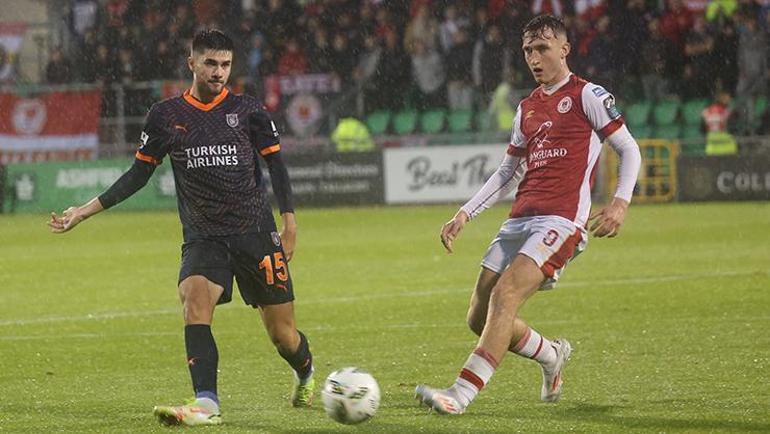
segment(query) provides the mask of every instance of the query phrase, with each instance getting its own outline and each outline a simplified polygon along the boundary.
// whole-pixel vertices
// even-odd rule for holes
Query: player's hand
[[[281,242],[283,246],[285,260],[288,262],[292,259],[296,243],[296,234],[297,230],[295,218],[293,213],[282,213],[283,227],[280,233]]]
[[[53,233],[63,233],[69,231],[86,218],[81,211],[81,209],[77,207],[70,207],[63,212],[61,216],[59,216],[54,212],[51,213],[51,217],[48,223],[48,225]]]
[[[596,237],[602,237],[606,236],[612,238],[618,235],[620,228],[624,221],[625,216],[629,203],[622,199],[616,197],[612,200],[611,204],[590,216],[589,221],[595,220],[589,230]]]
[[[453,253],[453,242],[470,218],[463,210],[459,210],[455,216],[451,220],[444,224],[441,230],[440,237],[442,244],[449,253]]]

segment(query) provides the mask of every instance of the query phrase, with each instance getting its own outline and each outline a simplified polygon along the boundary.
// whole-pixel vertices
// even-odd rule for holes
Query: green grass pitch
[[[354,364],[372,372],[382,388],[381,408],[373,420],[354,428],[338,425],[325,416],[318,396],[312,410],[295,410],[288,402],[292,374],[270,345],[256,313],[238,298],[216,312],[214,328],[220,352],[220,387],[225,425],[205,432],[509,432],[769,432],[770,426],[770,203],[633,206],[619,239],[592,239],[586,252],[568,268],[558,290],[536,294],[521,315],[548,337],[568,336],[575,349],[566,370],[563,399],[556,405],[539,403],[540,371],[536,364],[509,354],[488,386],[462,417],[440,417],[416,406],[412,393],[416,384],[449,385],[477,340],[465,326],[465,313],[481,255],[508,211],[504,205],[488,211],[464,230],[452,255],[443,254],[437,233],[456,208],[449,206],[298,210],[298,246],[291,267],[296,286],[298,324],[312,342],[319,384],[332,369]],[[110,211],[61,236],[48,233],[44,215],[0,216],[0,432],[170,432],[151,417],[153,404],[177,404],[192,395],[184,355],[182,321],[175,288],[180,252],[180,226],[174,212],[132,213]]]

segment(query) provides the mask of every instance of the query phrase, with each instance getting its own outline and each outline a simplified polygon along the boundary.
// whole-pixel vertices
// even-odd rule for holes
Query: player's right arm
[[[86,219],[123,201],[144,187],[167,152],[170,140],[165,131],[163,118],[154,105],[148,114],[141,136],[141,144],[132,167],[126,172],[102,194],[83,205],[66,209],[60,216],[52,212],[49,224],[53,233],[63,233],[70,230]]]
[[[526,142],[521,132],[520,126],[521,114],[521,107],[519,104],[513,125],[511,140],[506,155],[498,168],[475,195],[460,208],[452,219],[443,225],[440,237],[442,243],[449,253],[453,253],[453,241],[468,222],[509,194],[518,185],[526,171],[525,163],[526,149]]]

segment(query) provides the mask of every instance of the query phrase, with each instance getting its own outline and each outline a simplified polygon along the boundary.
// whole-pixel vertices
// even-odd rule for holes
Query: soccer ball
[[[333,372],[326,378],[322,394],[322,399],[326,413],[335,421],[345,424],[356,424],[367,420],[375,415],[380,403],[380,389],[375,379],[367,372],[354,367],[346,367]]]

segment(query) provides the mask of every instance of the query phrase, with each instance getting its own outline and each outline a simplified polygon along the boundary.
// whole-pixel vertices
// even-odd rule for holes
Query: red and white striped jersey
[[[579,227],[585,227],[591,206],[591,191],[603,140],[623,126],[623,120],[615,105],[614,97],[602,87],[582,79],[573,74],[566,78],[564,84],[550,93],[539,87],[520,103],[514,121],[511,141],[507,151],[511,156],[526,157],[527,170],[518,187],[518,191],[510,214],[510,218],[530,216],[555,215],[571,220]]]

